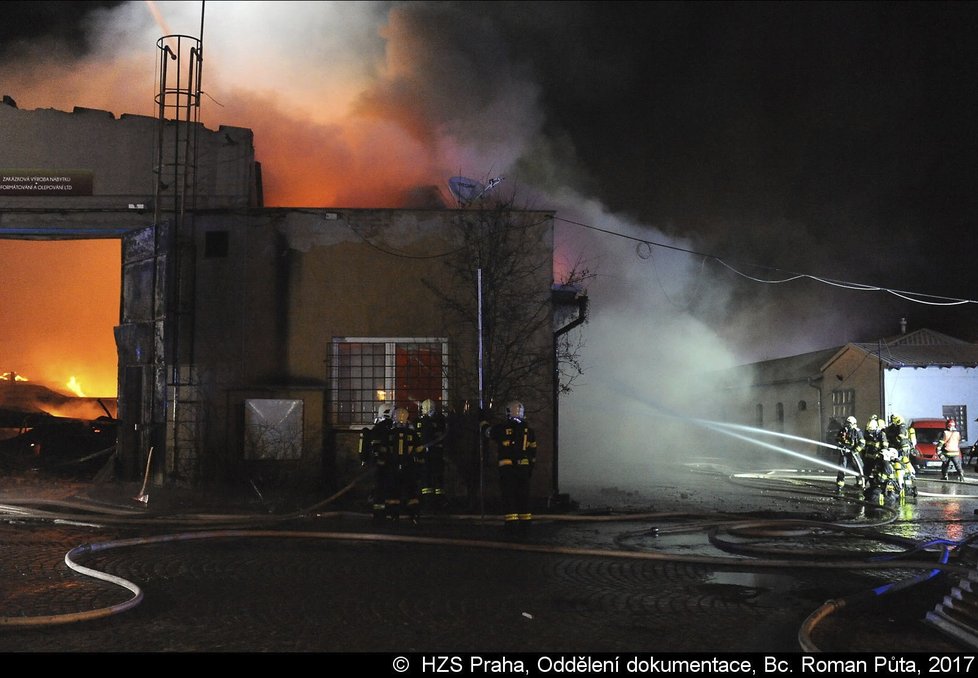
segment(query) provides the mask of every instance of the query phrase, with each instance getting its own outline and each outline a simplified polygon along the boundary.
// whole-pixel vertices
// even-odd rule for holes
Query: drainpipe
[[[825,425],[824,427],[822,408],[822,394],[820,386],[812,382],[820,381],[823,380],[821,376],[815,378],[809,377],[808,380],[808,386],[816,390],[817,392],[817,405],[818,427],[816,439],[820,442],[825,442],[824,437]]]
[[[552,399],[553,403],[552,452],[552,501],[558,501],[559,491],[558,441],[559,436],[559,367],[557,354],[559,338],[587,320],[588,296],[579,292],[576,298],[578,309],[577,318],[554,332],[553,339],[554,370]]]

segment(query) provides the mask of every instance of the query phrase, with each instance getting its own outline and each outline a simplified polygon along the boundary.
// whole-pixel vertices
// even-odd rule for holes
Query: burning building
[[[203,128],[196,116],[200,93],[193,90],[194,47],[161,42],[165,57],[191,73],[186,88],[168,86],[165,72],[161,77],[158,117],[113,114],[98,110],[20,110],[8,96],[0,106],[0,238],[24,240],[114,239],[121,245],[119,319],[113,333],[117,355],[118,412],[117,471],[124,479],[139,480],[146,469],[156,484],[246,479],[260,468],[314,485],[341,486],[357,469],[356,446],[360,429],[371,424],[380,401],[410,408],[427,398],[440,402],[466,432],[478,423],[480,405],[491,411],[473,375],[482,370],[477,333],[450,310],[471,296],[473,313],[483,314],[473,290],[460,289],[458,261],[448,263],[475,210],[459,208],[391,209],[313,207],[265,208],[260,165],[255,160],[253,132],[242,127]],[[525,250],[533,264],[522,283],[526,300],[544,299],[517,349],[525,355],[522,380],[496,395],[523,399],[540,441],[534,495],[543,496],[550,490],[554,412],[554,310],[549,303],[553,276],[553,213],[545,211],[512,211],[504,218],[520,222]],[[453,464],[458,491],[471,491],[471,474],[479,471],[477,436],[460,436]]]

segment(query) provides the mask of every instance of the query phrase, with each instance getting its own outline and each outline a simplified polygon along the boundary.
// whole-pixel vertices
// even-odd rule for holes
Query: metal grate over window
[[[832,391],[831,395],[832,405],[832,418],[842,421],[849,416],[855,416],[855,389],[842,389]]]
[[[334,338],[332,345],[332,378],[331,421],[338,426],[363,426],[372,424],[381,403],[407,408],[412,416],[416,416],[420,402],[428,398],[440,402],[447,402],[447,386],[448,346],[445,338]]]

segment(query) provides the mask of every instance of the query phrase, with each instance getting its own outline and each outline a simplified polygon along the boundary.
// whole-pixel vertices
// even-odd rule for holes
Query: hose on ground
[[[752,547],[719,538],[720,532],[751,537],[795,537],[827,530],[852,534],[864,534],[866,526],[858,527],[818,521],[790,520],[745,520],[743,515],[723,513],[691,513],[683,512],[592,515],[570,515],[560,514],[539,516],[540,520],[587,522],[689,519],[706,521],[698,525],[672,528],[673,532],[709,529],[713,546],[741,557],[691,555],[632,549],[589,549],[549,545],[426,536],[347,532],[240,529],[244,526],[267,525],[309,516],[351,490],[366,474],[361,474],[339,492],[308,508],[285,515],[271,516],[186,515],[148,516],[144,512],[110,511],[98,517],[101,522],[127,525],[136,522],[143,526],[233,526],[239,529],[197,529],[176,533],[82,545],[67,552],[64,563],[73,571],[126,588],[132,595],[126,602],[99,609],[60,615],[0,617],[0,627],[42,626],[64,624],[102,618],[130,610],[140,604],[144,596],[138,584],[85,566],[78,561],[88,555],[111,549],[159,543],[208,539],[251,538],[308,538],[365,542],[393,542],[518,551],[588,557],[635,559],[740,568],[871,570],[926,570],[925,575],[879,588],[880,593],[869,593],[827,602],[808,617],[799,632],[799,645],[817,649],[810,637],[818,624],[842,607],[853,602],[904,589],[939,572],[970,573],[974,569],[950,563],[948,548],[943,549],[941,563],[909,557],[915,553],[926,553],[926,548],[904,538],[872,536],[905,547],[904,551],[891,557],[858,558],[858,554],[835,552],[829,560],[823,550],[815,559],[807,553],[784,553]],[[67,516],[48,511],[29,511],[14,503],[0,508],[18,517],[51,520],[64,524],[93,519],[92,512]],[[633,535],[656,536],[667,534],[670,528],[654,528]],[[449,519],[481,519],[476,516],[445,516]],[[40,502],[46,506],[62,506],[69,502]],[[874,526],[886,524],[892,520],[891,516]]]

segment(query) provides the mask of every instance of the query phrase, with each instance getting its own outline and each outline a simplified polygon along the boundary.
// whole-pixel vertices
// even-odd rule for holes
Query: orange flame
[[[72,375],[66,385],[67,388],[76,395],[80,397],[86,397],[84,392],[83,392],[79,383],[74,375]]]

